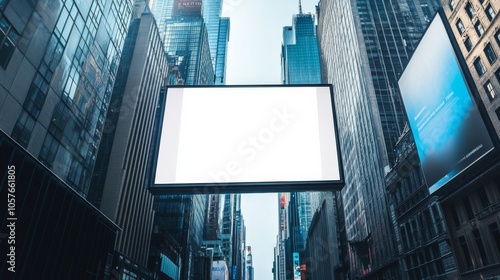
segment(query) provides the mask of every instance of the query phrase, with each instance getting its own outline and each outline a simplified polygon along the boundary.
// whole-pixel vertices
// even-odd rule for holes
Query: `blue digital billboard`
[[[460,64],[445,27],[442,17],[439,13],[431,23],[424,35],[399,81],[401,93],[410,125],[415,141],[424,176],[431,194],[439,189],[452,179],[492,150],[494,146],[483,120],[473,99],[463,71],[469,71],[461,68]]]

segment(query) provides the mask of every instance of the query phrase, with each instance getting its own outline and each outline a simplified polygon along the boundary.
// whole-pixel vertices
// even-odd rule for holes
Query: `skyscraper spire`
[[[303,13],[302,10],[301,0],[299,0],[299,14],[302,14]]]

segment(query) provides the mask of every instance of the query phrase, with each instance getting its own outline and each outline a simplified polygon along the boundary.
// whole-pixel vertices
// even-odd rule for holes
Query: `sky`
[[[299,10],[298,0],[224,0],[222,16],[230,17],[230,31],[226,75],[226,84],[234,85],[281,84],[280,57],[283,27],[291,25],[293,14],[297,14]],[[272,268],[278,228],[278,196],[275,192],[266,194],[243,194],[241,206],[246,228],[246,245],[251,246],[254,270],[254,280],[273,280]],[[302,0],[302,9],[304,13],[315,13],[315,5],[319,2],[316,0]]]

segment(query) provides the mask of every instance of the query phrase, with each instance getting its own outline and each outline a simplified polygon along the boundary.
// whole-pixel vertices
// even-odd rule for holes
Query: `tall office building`
[[[71,1],[45,6],[45,2],[20,0],[22,1],[2,1],[0,5],[0,26],[2,37],[2,51],[0,73],[1,96],[0,101],[0,127],[17,142],[81,195],[87,195],[106,116],[124,41],[132,11],[132,1],[121,0],[109,1]]]
[[[217,53],[215,63],[215,85],[225,85],[226,68],[227,54],[227,49],[229,40],[230,24],[230,19],[225,17],[220,19],[219,32],[217,48]]]
[[[222,4],[221,0],[192,1],[178,0],[157,0],[152,2],[153,12],[159,24],[161,34],[164,39],[166,52],[173,58],[173,64],[179,66],[179,71],[186,84],[225,84],[224,80],[227,51],[227,43],[229,39],[229,18],[221,18]],[[212,73],[207,69],[209,62],[212,68]],[[185,41],[187,33],[190,33],[189,40]]]
[[[251,246],[247,246],[246,265],[246,275],[245,280],[254,280],[254,272],[253,261],[252,257]]]
[[[220,21],[222,9],[222,0],[206,0],[202,2],[202,16],[205,22],[208,36],[208,40],[210,49],[210,55],[213,67],[215,72],[215,64],[216,60],[219,31]]]
[[[84,199],[87,194],[99,144],[104,127],[104,122],[131,13],[132,3],[128,1],[109,1],[105,4],[100,1],[68,1],[48,4],[37,1],[1,1],[0,6],[0,37],[2,47],[0,51],[0,129],[8,135],[2,135],[2,155],[8,158],[14,153],[18,155],[8,160],[8,164],[15,164],[18,176],[31,179],[28,181],[17,181],[16,203],[23,208],[16,231],[17,278],[51,278],[110,277],[115,238],[120,228]],[[30,190],[28,195],[23,195],[24,190]],[[11,144],[10,136],[17,143]],[[3,261],[2,270],[7,267]],[[12,278],[13,274],[4,277]]]
[[[281,54],[281,75],[283,84],[321,84],[321,77],[320,60],[316,32],[314,15],[310,14],[304,14],[299,0],[299,14],[293,15],[292,20],[292,25],[283,27],[283,40]],[[316,208],[319,204],[320,193],[302,192],[293,192],[289,194],[287,201],[287,210],[282,209],[280,215],[284,215],[287,224],[286,229],[280,228],[279,243],[280,266],[278,271],[280,279],[284,279],[293,274],[294,269],[293,258],[293,254],[301,254],[305,251],[308,231],[315,209],[311,208],[313,204]]]
[[[304,14],[301,12],[293,16],[293,21],[292,26],[285,26],[283,29],[283,39],[281,55],[282,84],[321,84],[320,61],[316,33],[314,15],[308,14]]]
[[[342,264],[343,258],[342,252],[339,248],[341,247],[339,243],[341,238],[338,230],[337,201],[334,193],[330,192],[325,195],[319,210],[314,215],[309,231],[305,251],[303,255],[303,260],[299,262],[306,265],[299,268],[295,267],[294,275],[300,276],[302,274],[307,275],[307,279],[343,279],[346,277],[345,268]]]
[[[231,261],[232,267],[229,268],[230,272],[230,279],[235,280],[244,280],[246,273],[245,269],[246,245],[246,229],[243,216],[241,212],[241,195],[235,195],[235,203],[233,204],[234,210],[233,227],[234,229],[232,237],[232,252]]]
[[[152,11],[157,22],[161,38],[164,39],[165,31],[165,20],[172,17],[173,10],[174,4],[174,0],[152,0],[150,1],[151,11]]]
[[[384,175],[384,167],[394,162],[394,150],[396,141],[403,131],[405,119],[397,87],[398,76],[402,71],[425,27],[426,22],[432,15],[438,4],[432,1],[323,1],[318,4],[318,34],[322,58],[323,82],[333,83],[343,161],[350,163],[344,167],[346,184],[342,191],[347,237],[349,243],[350,271],[351,277],[382,277],[386,279],[397,278],[401,273],[398,262],[394,231],[387,202]]]
[[[165,51],[169,57],[173,60],[175,65],[179,68],[179,72],[186,85],[209,85],[214,84],[214,71],[210,55],[210,50],[208,42],[208,35],[203,18],[195,16],[189,17],[178,17],[170,18],[165,20]]]
[[[286,255],[286,251],[285,244],[290,236],[289,229],[288,217],[289,193],[280,193],[278,196],[278,202],[279,206],[278,210],[279,226],[277,239],[277,243],[275,249],[275,264],[274,277],[279,280],[286,280],[287,274],[287,269],[290,270],[290,263],[287,268]]]
[[[443,195],[440,199],[449,232],[461,279],[485,279],[498,277],[500,269],[500,177],[500,159],[495,159],[475,163],[466,170],[459,183],[452,186],[453,191]],[[489,125],[490,134],[496,143],[500,135],[500,100],[497,96],[500,92],[500,41],[500,3],[496,1],[488,1],[472,0],[470,1],[442,1],[444,10],[453,34],[471,75],[475,90],[473,90],[474,100],[483,111],[483,118]]]
[[[209,46],[210,48],[210,55],[214,72],[214,83],[220,85],[225,84],[224,80],[227,51],[227,46],[229,38],[229,18],[221,18],[223,0],[204,0],[202,3],[202,15],[206,25]]]
[[[129,28],[116,79],[107,116],[105,122],[106,126],[99,151],[93,176],[89,200],[105,214],[117,223],[123,230],[117,237],[116,250],[141,266],[146,267],[149,254],[149,248],[154,217],[153,204],[153,196],[148,190],[147,170],[154,128],[155,114],[159,99],[160,93],[168,73],[168,63],[153,15],[143,5],[137,13],[137,17],[132,20]]]
[[[233,249],[232,244],[232,237],[234,230],[234,225],[233,221],[235,213],[234,208],[235,200],[236,200],[235,196],[240,196],[240,194],[225,194],[224,197],[222,224],[221,238],[222,244],[221,243],[222,252],[228,268],[230,269],[232,266],[232,253]]]

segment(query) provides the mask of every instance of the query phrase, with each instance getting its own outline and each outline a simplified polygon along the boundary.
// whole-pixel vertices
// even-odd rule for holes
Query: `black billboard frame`
[[[158,103],[151,146],[148,161],[146,186],[151,193],[155,195],[163,195],[184,194],[188,195],[199,194],[251,193],[297,192],[302,191],[341,191],[345,184],[344,173],[338,128],[337,116],[335,108],[333,86],[330,84],[300,84],[296,85],[270,84],[246,85],[243,84],[239,85],[170,85],[163,88]],[[164,184],[155,184],[154,179],[156,174],[157,162],[157,155],[159,151],[162,125],[164,117],[168,92],[168,88],[244,88],[246,87],[328,87],[330,92],[331,104],[337,153],[337,159],[339,171],[339,180],[305,181],[300,181],[296,182],[290,181],[260,182],[232,182],[210,183],[186,183]]]

